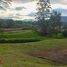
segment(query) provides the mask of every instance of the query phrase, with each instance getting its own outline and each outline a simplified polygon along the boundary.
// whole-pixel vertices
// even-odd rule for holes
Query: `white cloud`
[[[12,17],[21,17],[22,15],[26,15],[32,12],[36,12],[36,7],[37,9],[36,2],[38,1],[30,1],[26,3],[21,3],[15,2],[17,3],[13,2],[12,1],[12,6],[11,4],[10,9],[7,9],[5,13],[5,11],[0,11],[0,15],[1,17],[5,16]],[[67,4],[67,0],[51,0],[52,5],[50,6],[54,9],[59,8],[67,9],[67,5],[65,4]],[[21,10],[17,11],[19,10],[16,10],[17,7],[21,7]],[[23,9],[24,6],[25,9]],[[23,0],[25,1],[27,0]],[[23,18],[23,17],[22,16],[22,18]],[[28,18],[28,17],[27,16],[27,18]]]
[[[52,4],[53,3],[56,3],[67,4],[67,0],[50,0]]]
[[[12,0],[13,2],[20,3],[28,3],[26,2],[36,1],[34,0]]]
[[[67,9],[67,5],[62,4],[58,3],[54,4],[53,4],[50,6],[54,9],[59,8]]]

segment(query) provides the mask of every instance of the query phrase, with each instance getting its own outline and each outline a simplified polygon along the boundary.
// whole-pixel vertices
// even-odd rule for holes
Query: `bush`
[[[64,38],[62,34],[63,33],[57,33],[59,34],[54,34],[50,37],[58,39],[63,39]]]

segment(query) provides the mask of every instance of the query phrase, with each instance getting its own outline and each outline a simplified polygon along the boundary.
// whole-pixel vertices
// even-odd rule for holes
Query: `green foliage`
[[[62,25],[61,20],[61,13],[54,11],[53,11],[49,21],[50,23],[51,28],[50,28],[52,33],[57,33],[61,32],[61,23]]]
[[[43,20],[43,19],[39,21],[41,22],[37,22],[36,28],[37,32],[41,34],[41,35],[50,36],[54,34],[57,34],[61,32],[61,21],[60,23],[61,18],[61,14],[55,11],[54,10],[52,14],[50,18],[51,19]]]
[[[46,0],[39,0],[38,4],[37,2],[38,8],[37,16],[36,19],[37,17],[37,22],[35,27],[37,31],[38,32],[42,35],[48,36],[52,36],[51,35],[56,33],[56,34],[60,32],[61,32],[61,21],[60,23],[61,17],[61,13],[58,12],[53,10],[51,14],[50,11],[50,7],[49,3],[50,5],[50,0],[44,1]]]
[[[36,16],[37,20],[37,24],[36,28],[37,32],[38,32],[42,35],[48,36],[49,32],[49,23],[47,19],[51,18],[50,17],[50,1],[48,0],[47,1],[43,0],[39,0],[37,4],[38,6],[37,18]]]
[[[2,28],[28,28],[32,27],[33,23],[32,21],[23,21],[25,20],[22,21],[18,20],[6,19],[0,19],[0,23],[2,26]]]
[[[4,38],[3,33],[4,35],[3,27],[2,20],[0,20],[0,38],[1,40],[3,36]]]
[[[62,33],[64,37],[67,37],[67,31],[65,31]]]
[[[64,37],[62,33],[57,33],[59,34],[54,34],[50,37],[53,38],[60,39],[64,39]]]
[[[21,31],[11,32],[4,32],[3,37],[1,39],[9,40],[13,40],[24,39],[24,40],[27,39],[27,40],[30,39],[35,39],[42,40],[40,39],[45,38],[41,36],[31,30],[19,30]]]

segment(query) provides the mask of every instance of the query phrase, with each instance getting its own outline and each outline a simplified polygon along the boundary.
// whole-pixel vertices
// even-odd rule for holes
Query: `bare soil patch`
[[[3,60],[4,59],[0,57],[0,65],[4,63]]]
[[[44,50],[40,51],[36,51],[32,53],[31,54],[31,55],[42,59],[46,59],[56,63],[63,64],[67,64],[67,49],[63,49],[55,48],[54,49]]]

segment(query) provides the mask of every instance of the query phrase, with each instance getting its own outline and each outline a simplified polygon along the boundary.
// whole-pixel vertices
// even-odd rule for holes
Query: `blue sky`
[[[10,8],[6,9],[6,13],[5,11],[0,9],[0,17],[4,17],[17,18],[15,19],[19,18],[20,19],[25,18],[29,19],[27,18],[32,18],[34,17],[26,16],[29,14],[33,12],[33,13],[37,11],[36,10],[37,6],[36,5],[37,1],[35,0],[13,0],[11,3],[11,4]],[[67,0],[50,0],[52,9],[58,9],[62,14],[62,15],[66,16],[65,15],[67,16],[67,10],[66,12],[67,8]],[[24,16],[23,17],[23,15],[24,15]]]

